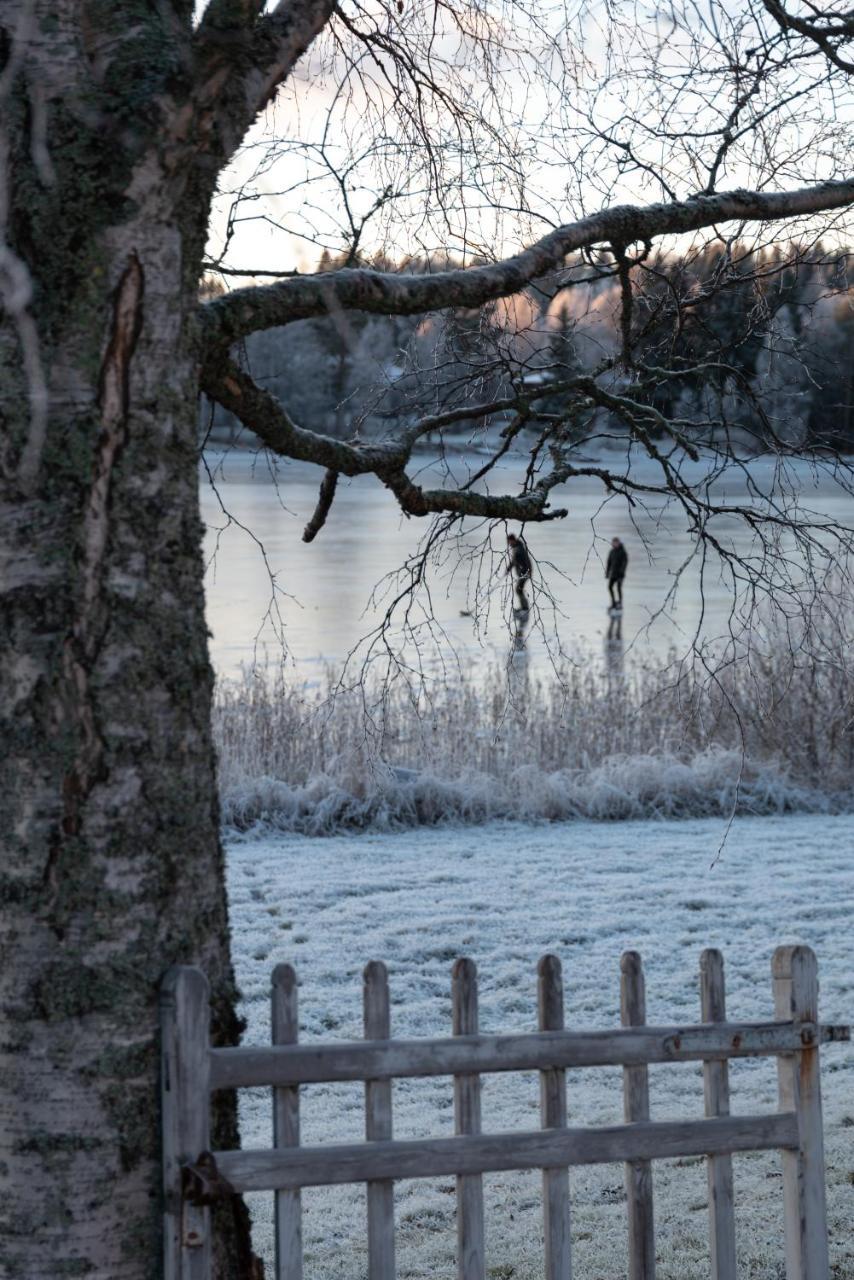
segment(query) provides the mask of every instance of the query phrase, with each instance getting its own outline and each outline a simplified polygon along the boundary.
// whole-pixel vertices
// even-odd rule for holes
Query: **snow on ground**
[[[315,839],[281,834],[230,839],[228,854],[234,954],[248,1022],[245,1043],[269,1042],[269,976],[278,961],[294,962],[300,975],[301,1037],[307,1040],[361,1037],[361,968],[370,958],[384,959],[390,970],[393,1035],[440,1035],[450,1031],[449,967],[459,954],[478,961],[482,1029],[500,1033],[536,1027],[536,961],[550,950],[563,960],[568,1023],[584,1029],[619,1025],[619,954],[634,947],[644,955],[650,1022],[698,1021],[697,967],[701,948],[712,945],[724,950],[732,1019],[771,1018],[770,956],[778,943],[808,942],[819,955],[822,1019],[854,1023],[854,817],[805,815],[737,819],[718,863],[711,867],[726,829],[721,821],[485,825]],[[854,1279],[854,1050],[830,1045],[822,1054],[833,1280]],[[656,1217],[660,1280],[690,1280],[708,1275],[706,1178],[702,1159],[656,1163]],[[486,1176],[487,1269],[491,1280],[531,1280],[542,1275],[542,1219],[539,1172]],[[611,1280],[626,1273],[626,1225],[621,1166],[571,1171],[575,1280]],[[777,1154],[735,1156],[739,1272],[755,1280],[783,1277],[782,1187]],[[455,1272],[454,1179],[396,1185],[398,1272],[401,1277],[451,1277]],[[306,1280],[357,1280],[366,1273],[363,1187],[305,1191]],[[302,1092],[303,1142],[358,1140],[363,1136],[363,1086],[312,1086]],[[452,1082],[441,1079],[394,1083],[395,1136],[449,1135],[453,1127]],[[484,1131],[538,1127],[538,1081],[532,1073],[484,1077]],[[619,1068],[569,1072],[571,1123],[614,1123],[623,1117]],[[650,1068],[653,1118],[702,1115],[702,1082],[699,1064]],[[732,1064],[733,1111],[741,1114],[776,1109],[776,1074],[773,1060]],[[243,1146],[270,1146],[270,1093],[250,1090],[242,1098]],[[271,1196],[251,1196],[259,1251],[272,1258]]]

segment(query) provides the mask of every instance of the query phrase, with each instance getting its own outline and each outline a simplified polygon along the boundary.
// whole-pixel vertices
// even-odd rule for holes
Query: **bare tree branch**
[[[352,476],[405,465],[408,455],[407,446],[388,441],[356,445],[303,428],[296,424],[278,400],[256,384],[248,374],[227,358],[208,365],[201,372],[201,390],[252,429],[267,446],[278,454],[298,460],[312,462],[345,475]]]
[[[854,39],[854,16],[849,12],[837,16],[828,13],[821,22],[808,20],[791,13],[779,0],[762,0],[766,9],[784,32],[795,32],[813,42],[825,55],[832,64],[849,74],[854,73],[854,62],[842,56],[839,50],[839,44]]]
[[[258,112],[262,110],[327,23],[335,8],[335,0],[281,0],[269,14],[263,14],[264,0],[210,0],[193,40],[193,92],[172,130],[179,135],[210,133],[211,124],[215,127],[219,152],[226,160],[234,153]]]
[[[291,278],[272,285],[240,290],[200,305],[201,321],[208,352],[221,348],[250,333],[329,313],[335,307],[388,315],[407,315],[450,307],[475,308],[491,300],[516,293],[533,280],[562,266],[567,255],[580,249],[602,243],[629,245],[669,234],[681,234],[728,221],[761,222],[798,217],[850,206],[854,201],[854,178],[786,192],[733,191],[644,207],[618,205],[559,228],[512,257],[488,265],[424,275],[394,274],[365,269],[351,269]]]
[[[236,415],[273,451],[291,458],[312,462],[348,476],[373,473],[390,489],[406,514],[420,517],[441,512],[526,522],[541,522],[561,518],[567,514],[565,509],[549,509],[550,492],[572,474],[572,469],[557,467],[521,495],[487,495],[464,490],[425,490],[411,480],[405,469],[419,431],[409,432],[400,440],[353,444],[298,427],[275,398],[255,384],[249,376],[229,360],[205,369],[202,375],[202,388],[208,396]]]
[[[308,543],[312,542],[325,523],[333,502],[338,480],[338,472],[328,468],[321,483],[317,505],[310,521],[306,524],[302,537],[303,542]]]

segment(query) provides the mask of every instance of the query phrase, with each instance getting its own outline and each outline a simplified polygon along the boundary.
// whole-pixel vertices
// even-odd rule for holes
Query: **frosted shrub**
[[[259,672],[219,687],[214,719],[224,820],[242,830],[256,823],[318,834],[344,829],[380,829],[450,820],[687,817],[800,810],[831,811],[854,805],[854,671],[847,646],[818,657],[775,642],[710,676],[706,666],[649,661],[632,665],[620,681],[611,680],[588,658],[546,678],[509,678],[506,670],[471,671],[457,682],[415,687],[402,677],[345,691],[330,673],[317,689]]]

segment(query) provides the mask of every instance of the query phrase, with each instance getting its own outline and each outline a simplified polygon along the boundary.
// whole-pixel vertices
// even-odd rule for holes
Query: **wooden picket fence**
[[[367,1182],[368,1280],[395,1280],[394,1179],[457,1175],[457,1280],[485,1280],[483,1173],[534,1168],[543,1169],[544,1280],[571,1280],[569,1166],[624,1161],[627,1199],[630,1280],[652,1280],[656,1271],[651,1159],[706,1155],[708,1170],[712,1280],[732,1280],[736,1276],[732,1152],[769,1149],[782,1150],[787,1280],[829,1280],[819,1061],[820,1044],[849,1039],[849,1027],[819,1025],[816,957],[808,947],[781,947],[772,964],[775,1022],[733,1023],[726,1021],[723,961],[718,950],[703,951],[700,967],[701,1023],[687,1026],[647,1026],[642,962],[637,952],[624,953],[621,963],[621,1030],[583,1032],[565,1030],[561,962],[548,954],[538,964],[538,1032],[488,1036],[478,1033],[477,972],[471,960],[459,959],[452,970],[453,1036],[446,1038],[392,1040],[386,966],[373,961],[364,972],[364,1041],[298,1044],[297,982],[293,968],[280,964],[272,975],[272,1047],[211,1047],[208,983],[199,969],[176,966],[165,976],[162,1007],[165,1280],[211,1280],[211,1204],[219,1197],[262,1189],[275,1192],[276,1280],[303,1280],[300,1189],[307,1186]],[[365,1082],[365,1143],[300,1146],[299,1087],[312,1082]],[[274,1150],[210,1152],[210,1098],[213,1090],[262,1086],[273,1088]],[[392,1135],[392,1079],[441,1075],[453,1076],[456,1137],[396,1142]],[[481,1073],[527,1070],[541,1073],[541,1129],[488,1135],[481,1132]],[[625,1124],[610,1127],[570,1127],[567,1122],[566,1069],[622,1065]],[[702,1061],[706,1118],[674,1121],[650,1121],[648,1065]],[[728,1059],[774,1055],[778,1062],[779,1110],[771,1115],[732,1117],[729,1104]]]

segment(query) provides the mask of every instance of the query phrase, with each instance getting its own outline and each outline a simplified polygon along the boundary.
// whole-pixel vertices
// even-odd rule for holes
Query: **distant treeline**
[[[685,435],[735,431],[759,447],[776,437],[789,445],[854,451],[854,293],[847,280],[848,252],[813,246],[808,250],[756,252],[733,244],[709,247],[683,258],[662,255],[640,262],[631,272],[633,302],[629,322],[633,359],[645,372],[644,397]],[[534,283],[525,292],[478,312],[450,311],[423,317],[383,317],[347,312],[253,335],[238,354],[255,379],[281,400],[298,422],[333,435],[374,434],[452,405],[488,402],[522,386],[542,393],[536,404],[551,413],[572,413],[579,397],[548,386],[596,369],[619,352],[627,330],[613,257],[604,255],[569,265],[561,276]],[[411,260],[401,265],[378,259],[366,264],[379,269],[421,273],[461,265],[450,260]],[[626,430],[599,410],[579,419],[579,435]],[[218,409],[213,418],[214,437],[237,433],[237,424]],[[632,379],[613,370],[603,376],[612,388]],[[334,270],[346,264],[324,254],[318,269]],[[202,428],[211,427],[210,406],[204,407]]]

